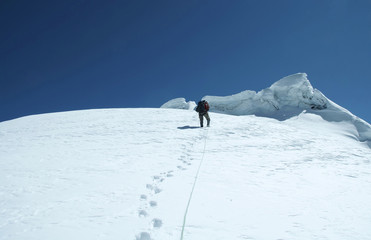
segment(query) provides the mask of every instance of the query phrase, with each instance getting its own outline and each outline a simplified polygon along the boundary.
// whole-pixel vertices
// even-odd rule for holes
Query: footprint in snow
[[[162,220],[157,218],[154,218],[152,221],[152,226],[155,228],[160,228],[162,225]]]
[[[148,184],[147,183],[146,188],[152,191],[156,194],[160,193],[162,190],[156,186],[150,185],[152,184]]]
[[[144,210],[139,210],[138,215],[140,217],[147,217],[148,215],[148,213]]]
[[[153,185],[149,184],[146,184],[146,188],[150,190],[153,190]]]
[[[146,232],[141,232],[140,234],[136,236],[136,240],[151,240],[150,234]]]
[[[155,194],[157,194],[161,192],[163,190],[159,189],[161,188],[155,187],[153,190]]]
[[[157,202],[155,201],[150,201],[149,203],[151,207],[156,207],[157,206]]]
[[[186,170],[187,169],[181,166],[177,166],[178,169],[182,170]]]
[[[159,182],[163,182],[164,180],[165,179],[160,176],[153,176],[153,180]]]

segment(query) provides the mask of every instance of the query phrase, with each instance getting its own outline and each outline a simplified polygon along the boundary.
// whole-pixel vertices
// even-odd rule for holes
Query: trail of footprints
[[[182,150],[183,154],[178,158],[179,163],[174,170],[170,170],[159,174],[152,177],[152,182],[145,185],[146,192],[140,195],[140,206],[138,210],[138,217],[146,221],[149,226],[149,230],[141,232],[136,235],[136,240],[153,240],[151,237],[151,233],[157,230],[163,226],[163,221],[159,218],[155,216],[151,216],[151,210],[157,207],[158,205],[157,201],[153,200],[157,194],[160,194],[162,190],[161,188],[161,184],[168,179],[174,176],[177,172],[186,170],[188,166],[190,166],[193,159],[190,153],[194,143],[182,144]]]

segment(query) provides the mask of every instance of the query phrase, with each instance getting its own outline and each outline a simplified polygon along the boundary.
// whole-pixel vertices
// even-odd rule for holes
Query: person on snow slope
[[[200,124],[202,128],[203,126],[203,118],[205,117],[207,121],[207,127],[211,126],[210,125],[210,118],[208,112],[210,107],[207,101],[206,100],[203,100],[199,101],[197,106],[195,110],[199,113]]]

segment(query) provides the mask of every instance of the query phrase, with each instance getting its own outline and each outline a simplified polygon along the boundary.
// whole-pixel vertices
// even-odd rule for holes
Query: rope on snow
[[[183,240],[184,231],[186,220],[186,216],[187,218],[188,211],[192,197],[194,191],[198,178],[201,167],[204,159],[206,147],[206,143],[208,132],[208,128],[207,130],[204,139],[204,147],[202,157],[196,174],[192,189],[190,193],[189,199],[187,204],[183,220],[181,235],[180,240]]]

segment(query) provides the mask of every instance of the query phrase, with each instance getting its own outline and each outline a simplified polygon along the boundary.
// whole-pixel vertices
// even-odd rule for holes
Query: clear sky
[[[96,1],[74,0],[52,1],[15,1],[0,1],[0,121],[33,114],[96,108],[158,107],[170,99],[181,97],[195,101],[206,95],[230,95],[246,90],[258,91],[269,86],[282,77],[299,72],[306,72],[312,84],[329,98],[370,123],[371,119],[370,103],[371,81],[371,1],[345,0],[270,0],[227,0],[162,0],[156,1],[144,0],[122,1],[114,0]]]

